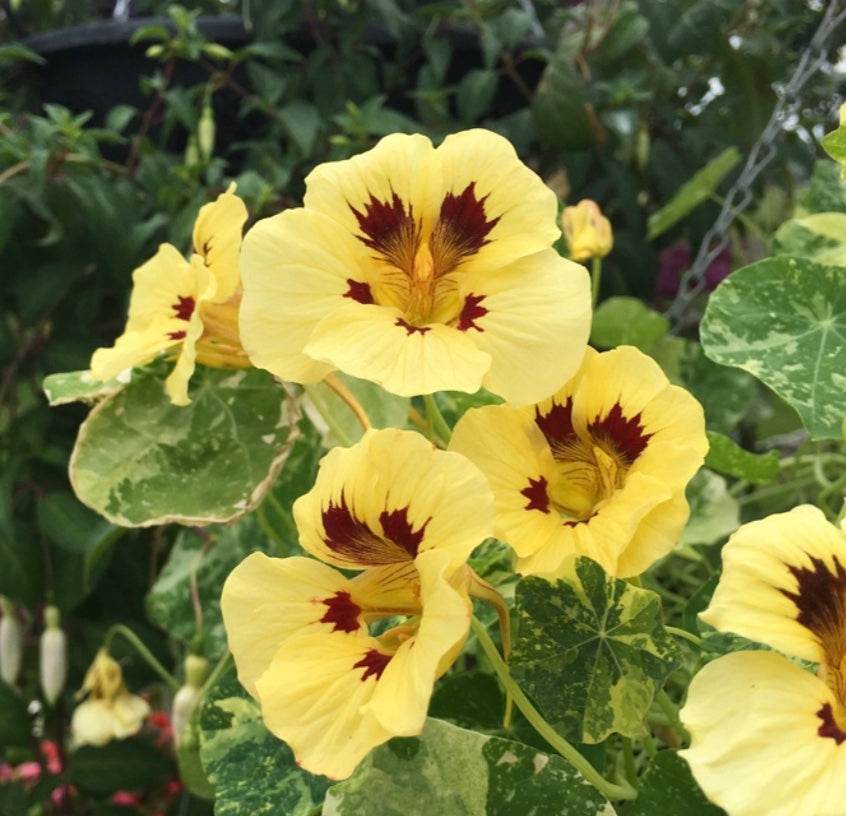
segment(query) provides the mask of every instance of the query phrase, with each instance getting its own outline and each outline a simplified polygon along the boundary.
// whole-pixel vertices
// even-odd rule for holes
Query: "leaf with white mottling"
[[[821,212],[788,221],[779,228],[774,237],[773,248],[775,254],[797,256],[809,258],[823,264],[846,266],[846,212]]]
[[[430,718],[419,737],[393,740],[371,752],[351,778],[332,787],[327,794],[322,816],[518,816],[614,816],[615,810],[571,765],[557,755],[544,753],[518,742],[486,735]]]
[[[136,371],[132,381],[126,388],[97,404],[81,427],[70,462],[70,480],[80,501],[121,526],[147,526],[172,522],[198,524],[229,521],[249,511],[263,498],[285,461],[296,430],[292,424],[294,404],[286,392],[267,372],[254,369],[236,371],[198,367],[191,383],[191,404],[184,407],[173,406],[163,392],[160,367]]]
[[[230,670],[210,691],[202,705],[197,722],[202,766],[215,789],[215,816],[308,816],[323,799],[329,782],[324,778],[311,775],[299,769],[288,746],[269,732],[263,724],[259,708],[238,683],[234,671]]]
[[[57,406],[78,401],[93,402],[118,392],[129,382],[128,377],[124,379],[121,374],[118,378],[103,382],[93,379],[89,370],[66,372],[49,375],[44,379],[42,387],[50,405]]]
[[[720,808],[710,803],[693,778],[689,767],[686,762],[673,751],[661,751],[649,765],[640,782],[638,798],[634,801],[627,803],[622,809],[623,816],[671,816],[671,814],[685,814],[685,816],[724,816],[725,812]]]
[[[740,523],[740,508],[736,499],[728,492],[726,481],[723,477],[705,468],[698,472],[687,486],[686,495],[690,508],[690,518],[682,535],[682,543],[688,545],[709,545],[729,535],[737,529]]]
[[[715,362],[745,370],[757,377],[797,410],[813,439],[839,439],[846,408],[846,267],[821,265],[805,258],[773,257],[735,271],[711,296],[701,327],[701,340],[706,353]]]
[[[607,576],[597,563],[582,557],[569,562],[566,577],[551,581],[538,577],[523,578],[517,586],[515,611],[518,624],[518,634],[511,659],[511,668],[516,680],[533,699],[550,722],[572,740],[589,743],[600,742],[614,732],[633,737],[644,734],[643,722],[657,691],[681,660],[680,650],[665,631],[661,619],[661,601],[655,593]]]

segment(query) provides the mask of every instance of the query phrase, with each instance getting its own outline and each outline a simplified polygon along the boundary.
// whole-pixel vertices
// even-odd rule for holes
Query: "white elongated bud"
[[[0,676],[4,682],[11,686],[16,684],[21,669],[23,653],[23,627],[15,612],[13,604],[7,598],[0,598],[0,606],[3,615],[0,621]]]
[[[48,704],[53,705],[58,700],[64,689],[67,677],[67,642],[66,635],[60,627],[60,613],[56,607],[50,606],[45,609],[45,629],[41,637],[39,646],[40,652],[40,679],[43,695]]]
[[[188,654],[184,663],[186,682],[177,692],[174,696],[171,713],[171,720],[175,746],[179,747],[185,734],[192,715],[200,699],[202,686],[208,674],[208,663],[203,657]]]

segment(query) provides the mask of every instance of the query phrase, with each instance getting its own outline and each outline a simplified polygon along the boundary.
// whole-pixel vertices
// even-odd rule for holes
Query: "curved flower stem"
[[[702,647],[702,639],[694,634],[680,628],[667,625],[664,626],[665,630],[671,634],[684,639],[695,645],[698,649]]]
[[[313,406],[323,419],[338,443],[344,446],[351,446],[355,441],[339,424],[328,409],[319,393],[313,385],[304,385],[303,388]]]
[[[423,399],[426,410],[426,416],[433,429],[434,433],[444,444],[448,443],[451,437],[451,429],[442,414],[432,394],[423,395]]]
[[[499,654],[485,627],[477,618],[473,617],[471,623],[474,633],[506,690],[512,697],[517,707],[536,730],[554,749],[582,774],[585,779],[610,800],[630,800],[636,798],[638,792],[629,785],[620,785],[608,781],[586,760],[582,754],[552,728],[532,704],[511,676],[507,666]]]
[[[682,740],[688,740],[689,736],[679,716],[678,710],[663,688],[656,692],[655,701],[661,711],[667,718],[671,725],[671,727]]]
[[[135,633],[123,624],[115,624],[109,628],[104,639],[104,647],[108,652],[115,636],[120,635],[133,647],[138,654],[157,675],[169,686],[172,691],[177,691],[180,685],[173,675],[164,668]]]
[[[215,684],[221,676],[228,668],[232,658],[231,652],[227,649],[221,657],[205,681],[200,691],[199,700],[202,701],[208,692]]]
[[[592,259],[591,283],[592,307],[595,308],[597,304],[599,294],[602,272],[602,258],[597,256]]]
[[[352,392],[333,372],[325,376],[324,381],[352,410],[365,432],[373,426],[366,412],[361,404]]]

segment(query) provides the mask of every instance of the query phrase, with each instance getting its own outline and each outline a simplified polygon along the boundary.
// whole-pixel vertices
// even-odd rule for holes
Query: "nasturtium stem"
[[[119,635],[124,638],[155,673],[174,691],[179,690],[179,683],[169,671],[159,662],[136,634],[123,624],[115,624],[109,628],[104,639],[104,647],[108,652],[115,636]]]
[[[428,394],[423,396],[427,419],[431,423],[435,436],[439,438],[444,444],[448,443],[451,437],[451,429],[442,414],[433,395]]]
[[[664,690],[660,689],[656,694],[655,701],[661,711],[668,719],[674,731],[684,740],[688,740],[689,736],[680,719],[678,711],[675,705]]]
[[[595,308],[597,304],[599,295],[602,272],[602,258],[597,256],[592,259],[591,285],[592,301],[592,307]]]
[[[321,416],[334,436],[336,441],[343,446],[351,446],[355,442],[340,425],[332,415],[323,402],[321,397],[313,385],[304,385],[303,388],[310,399],[311,403]]]
[[[678,637],[685,639],[700,648],[702,647],[702,639],[694,634],[680,628],[665,625],[665,630],[669,633]]]
[[[497,650],[484,625],[474,616],[471,621],[472,628],[486,656],[496,672],[506,692],[510,694],[517,707],[540,735],[563,757],[582,774],[585,779],[610,800],[630,800],[636,798],[638,792],[629,785],[619,785],[608,781],[590,764],[580,752],[550,726],[529,700],[511,676],[507,666]]]
[[[201,689],[199,698],[200,702],[204,699],[209,690],[211,690],[216,683],[229,666],[232,658],[231,652],[227,649],[213,669],[205,681]]]
[[[361,425],[363,430],[366,431],[373,427],[369,417],[361,404],[349,388],[334,374],[330,373],[325,377],[324,381],[349,407],[353,412]]]

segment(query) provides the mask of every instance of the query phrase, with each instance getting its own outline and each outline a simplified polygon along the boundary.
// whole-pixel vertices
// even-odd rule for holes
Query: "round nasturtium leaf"
[[[737,270],[712,293],[701,327],[701,340],[707,357],[720,364],[740,368],[754,375],[795,408],[813,439],[839,439],[846,408],[846,267],[823,265],[805,258],[791,257],[772,257]]]
[[[296,433],[296,409],[285,389],[266,372],[254,369],[234,371],[199,367],[191,381],[191,404],[184,407],[173,406],[165,395],[158,370],[137,370],[127,387],[97,404],[81,427],[70,462],[70,481],[80,501],[121,526],[148,526],[174,522],[193,525],[229,521],[251,510],[264,496],[284,462]]]

